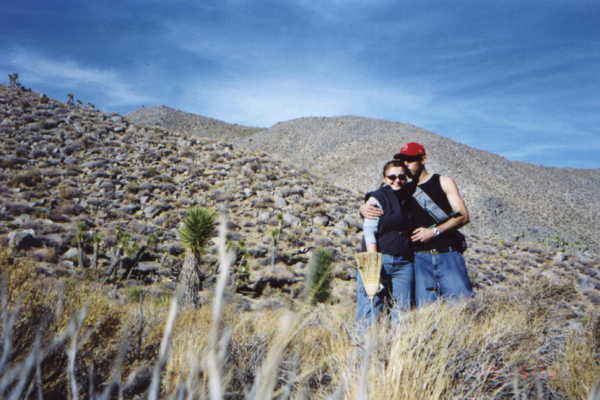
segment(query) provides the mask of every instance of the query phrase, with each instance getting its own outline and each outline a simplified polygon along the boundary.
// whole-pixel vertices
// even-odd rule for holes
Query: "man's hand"
[[[425,243],[430,241],[431,239],[435,237],[433,230],[423,227],[419,227],[414,230],[411,239],[414,242],[421,242]]]
[[[369,219],[373,219],[381,217],[383,214],[383,209],[379,208],[367,203],[363,203],[360,207],[360,214],[365,218]]]

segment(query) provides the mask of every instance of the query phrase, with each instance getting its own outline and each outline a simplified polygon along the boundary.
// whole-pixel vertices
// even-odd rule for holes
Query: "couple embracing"
[[[423,145],[413,142],[404,145],[391,161],[383,166],[383,183],[380,188],[366,195],[366,201],[360,208],[361,215],[365,217],[363,228],[366,251],[382,253],[382,268],[381,273],[383,288],[375,297],[373,305],[368,298],[359,274],[357,274],[357,301],[356,318],[359,323],[369,323],[377,319],[387,301],[391,303],[391,316],[393,321],[397,321],[401,312],[408,311],[413,303],[418,308],[440,299],[459,299],[473,295],[472,285],[468,276],[462,252],[465,248],[464,236],[457,229],[469,222],[469,214],[454,179],[427,172],[426,166],[427,156]]]

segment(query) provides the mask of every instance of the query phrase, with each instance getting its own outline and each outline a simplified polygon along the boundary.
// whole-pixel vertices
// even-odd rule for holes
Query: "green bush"
[[[312,305],[322,302],[326,302],[329,298],[331,294],[331,283],[333,278],[332,269],[333,256],[330,251],[323,249],[317,249],[313,254],[308,267],[308,275],[305,284],[305,292],[306,300]]]
[[[199,256],[210,239],[215,229],[215,212],[209,209],[202,207],[192,207],[187,212],[182,224],[179,229],[180,238],[184,247],[192,251],[194,255]]]

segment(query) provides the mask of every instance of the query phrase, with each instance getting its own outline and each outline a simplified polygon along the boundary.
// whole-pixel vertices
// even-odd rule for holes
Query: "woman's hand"
[[[360,214],[365,218],[369,219],[373,219],[381,217],[383,214],[383,210],[371,204],[367,203],[363,203],[360,207]]]

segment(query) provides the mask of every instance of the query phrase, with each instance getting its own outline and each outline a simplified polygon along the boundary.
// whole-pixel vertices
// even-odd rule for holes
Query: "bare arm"
[[[378,226],[379,218],[365,218],[363,222],[363,233],[367,252],[377,252],[377,246],[375,234],[376,234]],[[370,205],[381,211],[380,204],[375,197],[371,197],[367,200],[366,204]]]
[[[460,215],[449,219],[441,224],[435,227],[440,233],[442,233],[457,229],[467,224],[470,220],[467,208],[456,184],[452,178],[444,176],[440,176],[440,183],[445,193],[454,213],[460,213]],[[432,229],[421,227],[415,230],[411,238],[414,241],[427,242],[434,238],[435,234]]]

